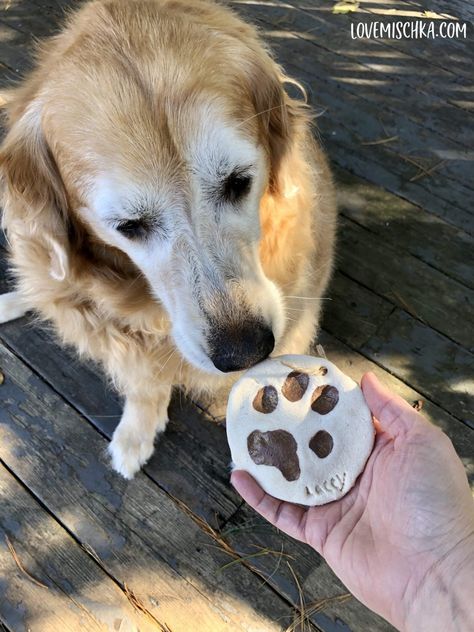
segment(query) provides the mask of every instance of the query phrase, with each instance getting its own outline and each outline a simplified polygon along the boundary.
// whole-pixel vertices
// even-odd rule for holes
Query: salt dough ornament
[[[357,384],[326,359],[307,356],[287,355],[267,360],[250,369],[234,385],[230,394],[227,410],[227,434],[234,468],[248,471],[266,492],[279,499],[311,506],[324,504],[342,497],[351,489],[365,465],[373,447],[375,434],[371,413]]]

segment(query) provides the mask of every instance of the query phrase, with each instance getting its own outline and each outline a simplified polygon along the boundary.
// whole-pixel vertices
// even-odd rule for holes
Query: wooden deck
[[[283,631],[305,611],[305,622],[294,629],[330,632],[381,632],[392,628],[352,598],[318,555],[282,535],[258,518],[237,496],[228,483],[229,454],[218,404],[194,403],[177,394],[170,409],[171,423],[149,465],[129,484],[113,473],[103,452],[120,415],[120,402],[96,371],[56,344],[51,335],[28,318],[0,326],[0,369],[5,379],[0,388],[0,631],[162,630],[166,632]],[[471,240],[474,184],[473,8],[469,0],[361,0],[359,12],[335,16],[330,0],[248,0],[230,3],[244,16],[257,23],[287,71],[303,82],[318,113],[319,132],[332,160],[337,178],[341,211],[337,271],[331,286],[320,340],[329,358],[357,380],[369,368],[409,401],[424,399],[426,414],[449,434],[471,477],[474,481],[474,424],[469,412],[468,382],[473,375],[473,249]],[[56,32],[64,1],[4,0],[0,1],[0,81],[6,87],[29,67],[34,39]],[[392,20],[427,9],[468,21],[468,40],[351,40],[350,25],[354,21]],[[4,240],[0,242],[0,291],[8,290]]]

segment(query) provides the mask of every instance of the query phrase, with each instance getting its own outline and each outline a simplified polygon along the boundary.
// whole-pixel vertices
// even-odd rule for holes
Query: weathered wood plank
[[[472,402],[469,392],[474,392],[474,383],[471,377],[474,373],[474,356],[462,347],[433,330],[398,308],[340,274],[336,274],[328,294],[334,299],[325,305],[323,328],[373,360],[433,401],[455,417],[474,428],[474,418]]]
[[[100,563],[107,572],[135,594],[153,616],[173,630],[189,630],[190,622],[195,630],[281,630],[292,620],[292,609],[242,563],[220,570],[231,558],[214,539],[186,512],[142,473],[129,483],[111,471],[105,456],[105,440],[38,377],[10,352],[0,346],[0,364],[6,379],[1,387],[0,430],[0,458],[48,509]]]
[[[357,145],[357,139],[353,138],[353,143],[340,143],[326,134],[324,144],[333,162],[353,174],[369,181],[398,196],[403,199],[423,208],[470,235],[474,235],[474,223],[471,213],[450,202],[439,197],[431,189],[431,179],[426,180],[426,186],[422,185],[422,179],[412,184],[410,179],[415,173],[400,173],[406,171],[402,164],[388,155],[380,161],[369,155],[362,155],[354,149]]]
[[[335,76],[339,63],[335,60],[324,61],[325,55],[313,50],[307,42],[295,39],[289,41],[273,38],[269,35],[270,42],[285,67],[289,68],[312,89],[312,94],[317,96],[317,107],[327,108],[327,114],[318,118],[318,126],[323,133],[341,142],[346,139],[363,156],[370,154],[374,160],[391,159],[399,162],[398,172],[406,177],[408,189],[420,189],[428,180],[431,189],[447,202],[452,202],[470,214],[471,210],[469,202],[472,198],[472,192],[470,175],[472,158],[472,153],[453,141],[442,137],[432,130],[409,119],[409,110],[392,108],[389,99],[382,95],[377,99],[377,88],[372,88],[370,76],[354,87]],[[421,169],[414,163],[419,163],[428,172],[436,163],[437,168],[423,178],[419,176]],[[390,142],[375,144],[378,140],[393,138]],[[316,71],[313,58],[317,59]]]
[[[46,8],[28,0],[2,0],[0,3],[0,22],[25,34],[34,34],[35,37],[41,38],[50,36],[57,32],[62,21],[59,16],[53,15]]]
[[[244,505],[230,520],[223,532],[224,537],[240,554],[252,560],[252,564],[270,578],[269,583],[289,599],[299,600],[302,596],[309,614],[308,619],[320,628],[332,632],[394,632],[394,628],[381,618],[366,608],[352,596],[323,560],[313,549],[292,539],[274,528],[252,510],[248,505]],[[316,604],[320,605],[313,614],[313,609]],[[295,575],[300,586],[295,582]]]
[[[469,127],[467,115],[450,106],[451,119],[441,116],[438,120],[439,103],[429,95],[415,93],[407,79],[403,84],[394,79],[387,83],[387,69],[383,72],[358,63],[350,56],[345,56],[342,52],[348,47],[347,37],[338,45],[328,44],[331,48],[326,48],[323,43],[312,34],[305,37],[297,33],[284,36],[281,31],[274,31],[268,17],[259,17],[259,22],[267,27],[262,33],[278,53],[284,64],[287,59],[295,67],[300,69],[304,80],[313,79],[317,98],[333,108],[337,105],[337,96],[343,95],[344,99],[355,98],[361,103],[360,121],[353,115],[347,119],[359,133],[362,143],[381,139],[384,135],[368,137],[371,131],[364,123],[367,116],[384,125],[387,130],[385,137],[394,137],[390,144],[369,146],[370,151],[381,149],[393,151],[410,156],[410,147],[414,158],[418,152],[427,151],[426,140],[430,139],[437,149],[454,154],[458,151],[461,156],[465,155],[469,161],[470,153],[466,151],[472,145],[472,131]],[[468,164],[462,158],[458,161],[450,160],[442,167],[448,177],[460,182],[466,186],[470,184]],[[326,95],[327,91],[336,98],[333,104]],[[397,134],[391,134],[394,123],[398,125]],[[398,124],[397,116],[403,116],[403,126]],[[466,133],[467,137],[465,145],[462,140]],[[456,126],[457,118],[461,129]],[[347,120],[340,118],[341,124]],[[266,14],[260,10],[260,16]],[[418,132],[414,137],[413,130]]]
[[[345,275],[337,269],[326,293],[330,300],[324,302],[322,327],[340,337],[354,348],[358,349],[373,336],[395,308],[391,302],[359,284]]]
[[[452,105],[450,99],[461,94],[466,95],[466,76],[458,77],[453,66],[448,70],[440,68],[416,56],[417,47],[416,40],[409,40],[409,49],[404,52],[392,48],[398,43],[385,39],[369,39],[359,40],[351,38],[351,21],[369,23],[378,20],[369,14],[333,15],[325,4],[315,3],[302,9],[298,3],[250,3],[237,1],[232,4],[239,11],[247,11],[251,19],[259,21],[264,31],[269,30],[284,39],[289,46],[298,38],[316,47],[318,63],[314,72],[319,74],[319,56],[332,52],[335,61],[334,68],[347,81],[361,73],[360,85],[370,84],[371,93],[378,95],[385,93],[391,106],[396,97],[406,96],[407,102],[402,108],[408,116],[430,127],[433,115],[441,125],[441,129],[434,127],[434,131],[445,135],[462,144],[463,140],[454,134],[447,121],[438,115],[438,108],[448,107],[453,117],[466,127],[466,112]],[[429,115],[425,119],[417,109],[418,99],[429,106]],[[445,41],[444,46],[458,45],[463,52],[467,44],[455,40]],[[469,60],[469,51],[465,51],[465,58]],[[419,76],[424,76],[424,82],[419,81]]]
[[[399,121],[403,114],[398,114],[395,120],[363,113],[365,105],[355,95],[341,94],[339,100],[332,90],[327,90],[309,75],[291,62],[287,62],[283,59],[283,63],[292,76],[305,80],[306,84],[318,95],[318,109],[322,108],[324,113],[319,117],[317,123],[325,145],[332,159],[342,167],[426,209],[469,233],[473,233],[473,220],[470,201],[472,197],[472,192],[458,183],[453,182],[442,173],[445,168],[437,156],[426,161],[426,152],[422,151],[421,161],[417,154],[416,147],[400,154],[396,154],[383,145],[362,145],[371,141],[397,136],[399,131],[406,126]],[[454,157],[459,158],[459,162],[463,162],[464,157],[457,153]],[[425,168],[426,172],[411,161],[413,160]],[[408,147],[414,147],[413,141],[408,141]],[[418,130],[414,138],[421,137]],[[436,165],[440,165],[433,171],[429,171]]]
[[[421,323],[417,322],[409,315],[397,308],[386,320],[373,336],[362,346],[361,351],[395,375],[411,385],[474,429],[474,356]]]
[[[474,21],[474,7],[467,0],[430,0],[430,11],[435,11],[443,15],[451,16],[468,21]],[[423,1],[410,0],[408,4],[419,7],[421,11],[425,10]]]
[[[473,270],[474,264],[474,239],[470,236],[421,208],[343,170],[335,168],[337,193],[340,213],[365,227],[382,238],[384,243],[389,243],[401,250],[406,250],[431,266],[469,287],[474,288]]]
[[[342,272],[359,283],[367,287],[431,327],[444,334],[462,346],[468,348],[472,347],[472,335],[474,315],[468,306],[473,304],[473,291],[457,282],[408,253],[404,252],[381,240],[379,236],[345,218],[341,218],[338,249],[339,255],[339,267]]]
[[[25,13],[34,17],[38,17],[41,22],[44,20],[44,26],[47,30],[47,20],[50,24],[50,32],[60,26],[71,10],[75,10],[87,0],[0,0],[0,7],[2,7],[6,16],[13,8],[13,13],[18,10],[21,16],[22,6],[25,5]],[[35,22],[35,28],[38,26]]]
[[[160,626],[134,608],[124,592],[53,518],[33,498],[0,463],[0,504],[2,508],[0,520],[0,617],[13,631],[29,630],[47,632],[89,630],[93,631],[118,629],[121,624],[122,629],[160,631]],[[21,570],[14,558],[9,543],[26,572]]]
[[[17,73],[24,73],[32,67],[32,59],[31,54],[34,43],[34,39],[32,34],[23,33],[4,24],[0,23],[0,62],[1,62]]]
[[[471,57],[472,43],[469,39],[469,28],[473,24],[468,24],[468,38],[452,39],[439,38],[423,40],[427,45],[419,46],[415,38],[405,38],[398,40],[369,40],[378,46],[380,50],[384,48],[408,55],[428,63],[428,72],[423,73],[429,78],[433,71],[440,69],[463,81],[465,71],[470,72],[472,68],[468,63]],[[421,21],[426,22],[430,21],[421,15],[411,15],[415,13],[423,14],[427,9],[418,3],[414,6],[410,6],[398,0],[384,0],[383,5],[378,6],[369,0],[362,0],[358,12],[341,15],[333,14],[323,0],[312,0],[311,4],[303,0],[291,0],[290,4],[296,8],[302,10],[309,19],[316,17],[337,28],[341,32],[350,32],[350,24],[362,21],[367,22],[383,21],[385,24],[401,20],[417,22]],[[454,15],[452,11],[447,11],[448,15],[455,17],[460,17],[459,13]],[[456,60],[455,66],[445,60]],[[396,15],[389,15],[390,9],[395,11]],[[467,5],[467,2],[460,2],[458,6]],[[473,18],[463,18],[470,22]],[[363,39],[364,46],[368,41]],[[429,11],[435,10],[430,6]],[[404,12],[410,14],[404,16]]]
[[[455,75],[429,65],[404,53],[387,50],[383,45],[385,40],[365,39],[361,48],[359,41],[351,39],[349,18],[330,15],[321,7],[315,7],[315,12],[304,12],[285,4],[260,4],[235,2],[234,6],[238,11],[245,12],[253,21],[258,20],[264,35],[281,42],[287,53],[281,57],[291,59],[293,49],[306,53],[308,61],[316,59],[318,63],[309,65],[318,81],[331,79],[347,89],[369,100],[372,107],[377,104],[385,109],[403,112],[405,117],[440,136],[451,139],[456,145],[469,148],[474,140],[474,134],[468,123],[466,112],[454,107],[447,99],[446,92],[451,97],[456,90],[462,90],[463,85],[458,85]],[[370,16],[365,15],[358,18],[370,23]],[[426,74],[426,81],[420,84],[419,75]]]
[[[470,19],[465,22],[466,26],[466,34],[460,33],[458,38],[443,38],[439,37],[427,39],[428,45],[414,48],[413,39],[388,40],[387,46],[397,51],[413,54],[420,59],[428,61],[433,68],[439,68],[452,72],[462,80],[472,69],[471,63],[473,48],[470,38],[472,23]],[[399,16],[380,15],[370,8],[366,14],[374,20],[383,19],[385,23],[393,23],[399,20]],[[415,21],[428,22],[424,17],[419,16],[412,19]],[[439,21],[435,20],[435,30]],[[449,15],[456,17],[451,10]]]

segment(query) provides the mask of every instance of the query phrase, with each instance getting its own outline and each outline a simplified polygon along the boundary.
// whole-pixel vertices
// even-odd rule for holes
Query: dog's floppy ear
[[[67,198],[64,186],[53,156],[44,136],[41,126],[41,113],[38,106],[33,102],[17,117],[10,117],[11,127],[0,148],[0,176],[2,184],[3,227],[15,233],[19,226],[22,231],[41,243],[48,252],[50,261],[50,274],[54,279],[63,280],[68,274]]]
[[[287,79],[277,64],[269,58],[268,62],[253,69],[251,80],[251,93],[262,136],[262,143],[266,146],[270,164],[270,173],[269,188],[271,193],[275,194],[282,193],[283,185],[279,176],[284,159],[301,140],[301,136],[306,130],[309,117],[305,108],[305,103],[290,98],[283,87],[286,82],[295,83]]]

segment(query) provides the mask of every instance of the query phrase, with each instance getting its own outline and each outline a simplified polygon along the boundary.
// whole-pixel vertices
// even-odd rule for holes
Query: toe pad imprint
[[[261,413],[268,414],[274,411],[278,404],[278,392],[274,386],[269,385],[260,389],[257,393],[253,401],[253,408]]]
[[[331,452],[334,444],[332,436],[328,432],[324,430],[320,430],[312,437],[309,443],[310,449],[320,458],[324,458],[328,456]]]
[[[282,388],[282,393],[289,401],[294,402],[299,401],[304,395],[307,389],[309,382],[309,374],[297,371],[292,371],[287,377]]]
[[[312,410],[321,415],[327,414],[334,409],[339,400],[339,393],[336,387],[328,385],[323,385],[317,387],[313,394],[311,406]]]

